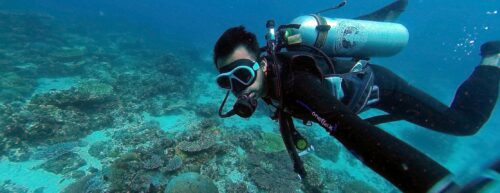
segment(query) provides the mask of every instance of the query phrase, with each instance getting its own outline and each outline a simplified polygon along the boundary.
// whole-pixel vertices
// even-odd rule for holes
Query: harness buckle
[[[359,72],[363,70],[367,65],[368,61],[366,60],[358,60],[358,62],[351,68],[350,72]]]
[[[375,103],[379,101],[380,99],[380,94],[379,87],[377,85],[373,85],[371,89],[372,89],[370,95],[369,97],[368,95],[368,99],[366,105],[370,105]]]

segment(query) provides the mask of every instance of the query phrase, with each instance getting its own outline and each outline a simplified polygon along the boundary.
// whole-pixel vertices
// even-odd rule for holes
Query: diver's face
[[[263,60],[261,61],[257,61],[257,58],[252,54],[243,46],[240,46],[235,49],[235,51],[226,58],[217,60],[217,67],[219,71],[223,67],[227,66],[237,60],[246,59],[259,62],[260,68],[256,72],[255,81],[250,85],[244,89],[240,91],[236,92],[232,92],[237,96],[244,94],[253,98],[258,98],[263,96],[265,92],[265,74],[263,70],[267,68],[267,61]]]

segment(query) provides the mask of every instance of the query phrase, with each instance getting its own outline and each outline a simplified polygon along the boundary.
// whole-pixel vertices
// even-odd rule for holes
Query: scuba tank
[[[300,16],[292,20],[291,24],[299,27],[286,28],[285,35],[285,40],[288,45],[298,44],[299,43],[315,47],[321,50],[330,57],[344,57],[365,58],[387,56],[391,56],[396,54],[402,50],[407,44],[409,38],[409,34],[407,28],[400,24],[388,22],[370,21],[350,19],[330,18],[313,14],[309,15]]]

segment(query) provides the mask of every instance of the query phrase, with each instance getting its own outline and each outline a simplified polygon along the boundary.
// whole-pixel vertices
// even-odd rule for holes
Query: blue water
[[[126,0],[0,0],[0,12],[17,13],[33,13],[49,15],[63,28],[65,24],[79,25],[89,37],[95,37],[95,45],[107,43],[99,34],[126,33],[145,42],[143,46],[150,50],[174,50],[193,58],[193,62],[180,69],[193,68],[203,74],[188,81],[195,82],[197,90],[185,91],[194,97],[185,101],[169,105],[174,108],[170,114],[152,115],[148,111],[136,115],[144,120],[158,122],[162,130],[171,134],[188,129],[190,123],[197,119],[197,115],[189,110],[189,105],[210,103],[219,104],[223,96],[223,91],[219,90],[212,81],[216,71],[211,63],[212,48],[219,35],[231,26],[244,25],[248,30],[256,33],[262,46],[264,42],[265,22],[269,19],[274,19],[279,24],[284,24],[298,16],[311,13],[333,5],[338,2],[324,0],[308,1],[290,0],[286,1],[264,0],[247,1],[243,0],[222,0],[212,1],[190,0],[182,1],[148,0],[138,1]],[[451,103],[457,88],[470,74],[480,61],[479,47],[483,42],[500,38],[500,0],[467,1],[463,0],[411,0],[406,10],[397,21],[409,28],[410,38],[407,47],[397,55],[387,58],[375,58],[372,62],[385,66],[398,74],[412,84],[447,104]],[[408,142],[442,164],[460,178],[468,178],[491,161],[500,157],[500,139],[500,112],[497,104],[490,119],[476,135],[464,137],[458,137],[443,134],[403,122],[384,124],[382,128]],[[46,187],[44,192],[59,192],[77,179],[64,180],[63,176],[31,168],[42,163],[38,161],[11,162],[4,156],[0,163],[0,184],[7,180],[33,191],[39,187]],[[344,167],[352,167],[351,176],[355,179],[369,181],[369,184],[379,191],[397,191],[380,177],[359,163],[353,164],[348,161],[349,154],[343,149],[339,160],[336,164],[328,160],[322,160],[322,165],[340,170]],[[67,90],[89,77],[73,76],[65,77],[52,74],[50,77],[36,77],[37,85],[29,95],[51,92],[53,90]],[[351,0],[341,9],[327,13],[327,17],[352,18],[370,12],[391,2],[390,0],[368,1],[359,1]],[[224,119],[223,124],[228,128],[239,128],[260,127],[261,131],[270,132],[275,131],[276,123],[262,116],[258,116],[251,119],[242,121],[238,118]],[[102,165],[111,162],[96,163],[95,159],[83,150],[89,150],[87,146],[78,149],[88,164],[85,169],[91,166],[102,169]],[[80,139],[92,143],[99,141],[101,135],[108,139],[105,128],[90,134]],[[241,178],[248,180],[242,173],[233,171],[229,177],[233,181]],[[325,135],[322,128],[314,127],[319,135]],[[377,113],[370,110],[367,114]],[[121,64],[113,67],[121,68]],[[0,47],[0,51],[6,51]]]

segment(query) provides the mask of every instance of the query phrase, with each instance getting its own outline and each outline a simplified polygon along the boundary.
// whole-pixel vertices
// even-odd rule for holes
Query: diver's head
[[[217,41],[214,50],[214,55],[213,59],[217,69],[222,74],[226,73],[227,75],[222,83],[226,83],[227,85],[218,84],[223,88],[230,89],[235,95],[246,94],[252,94],[254,98],[262,97],[265,93],[266,89],[265,82],[265,78],[267,70],[267,62],[265,58],[260,58],[260,51],[256,36],[252,33],[245,30],[244,26],[238,26],[226,30]],[[231,84],[233,88],[228,88]]]
[[[256,99],[265,95],[267,88],[265,82],[265,78],[267,70],[267,62],[265,58],[259,58],[260,53],[258,43],[256,37],[253,33],[247,32],[243,26],[227,29],[218,40],[216,43],[214,50],[214,62],[219,73],[216,79],[217,83],[220,87],[232,92],[238,99],[238,100],[234,107],[248,106],[251,110],[244,110],[237,108],[232,109],[238,114],[243,117],[247,117],[251,115],[255,109],[256,103]],[[250,113],[237,113],[241,110]]]

